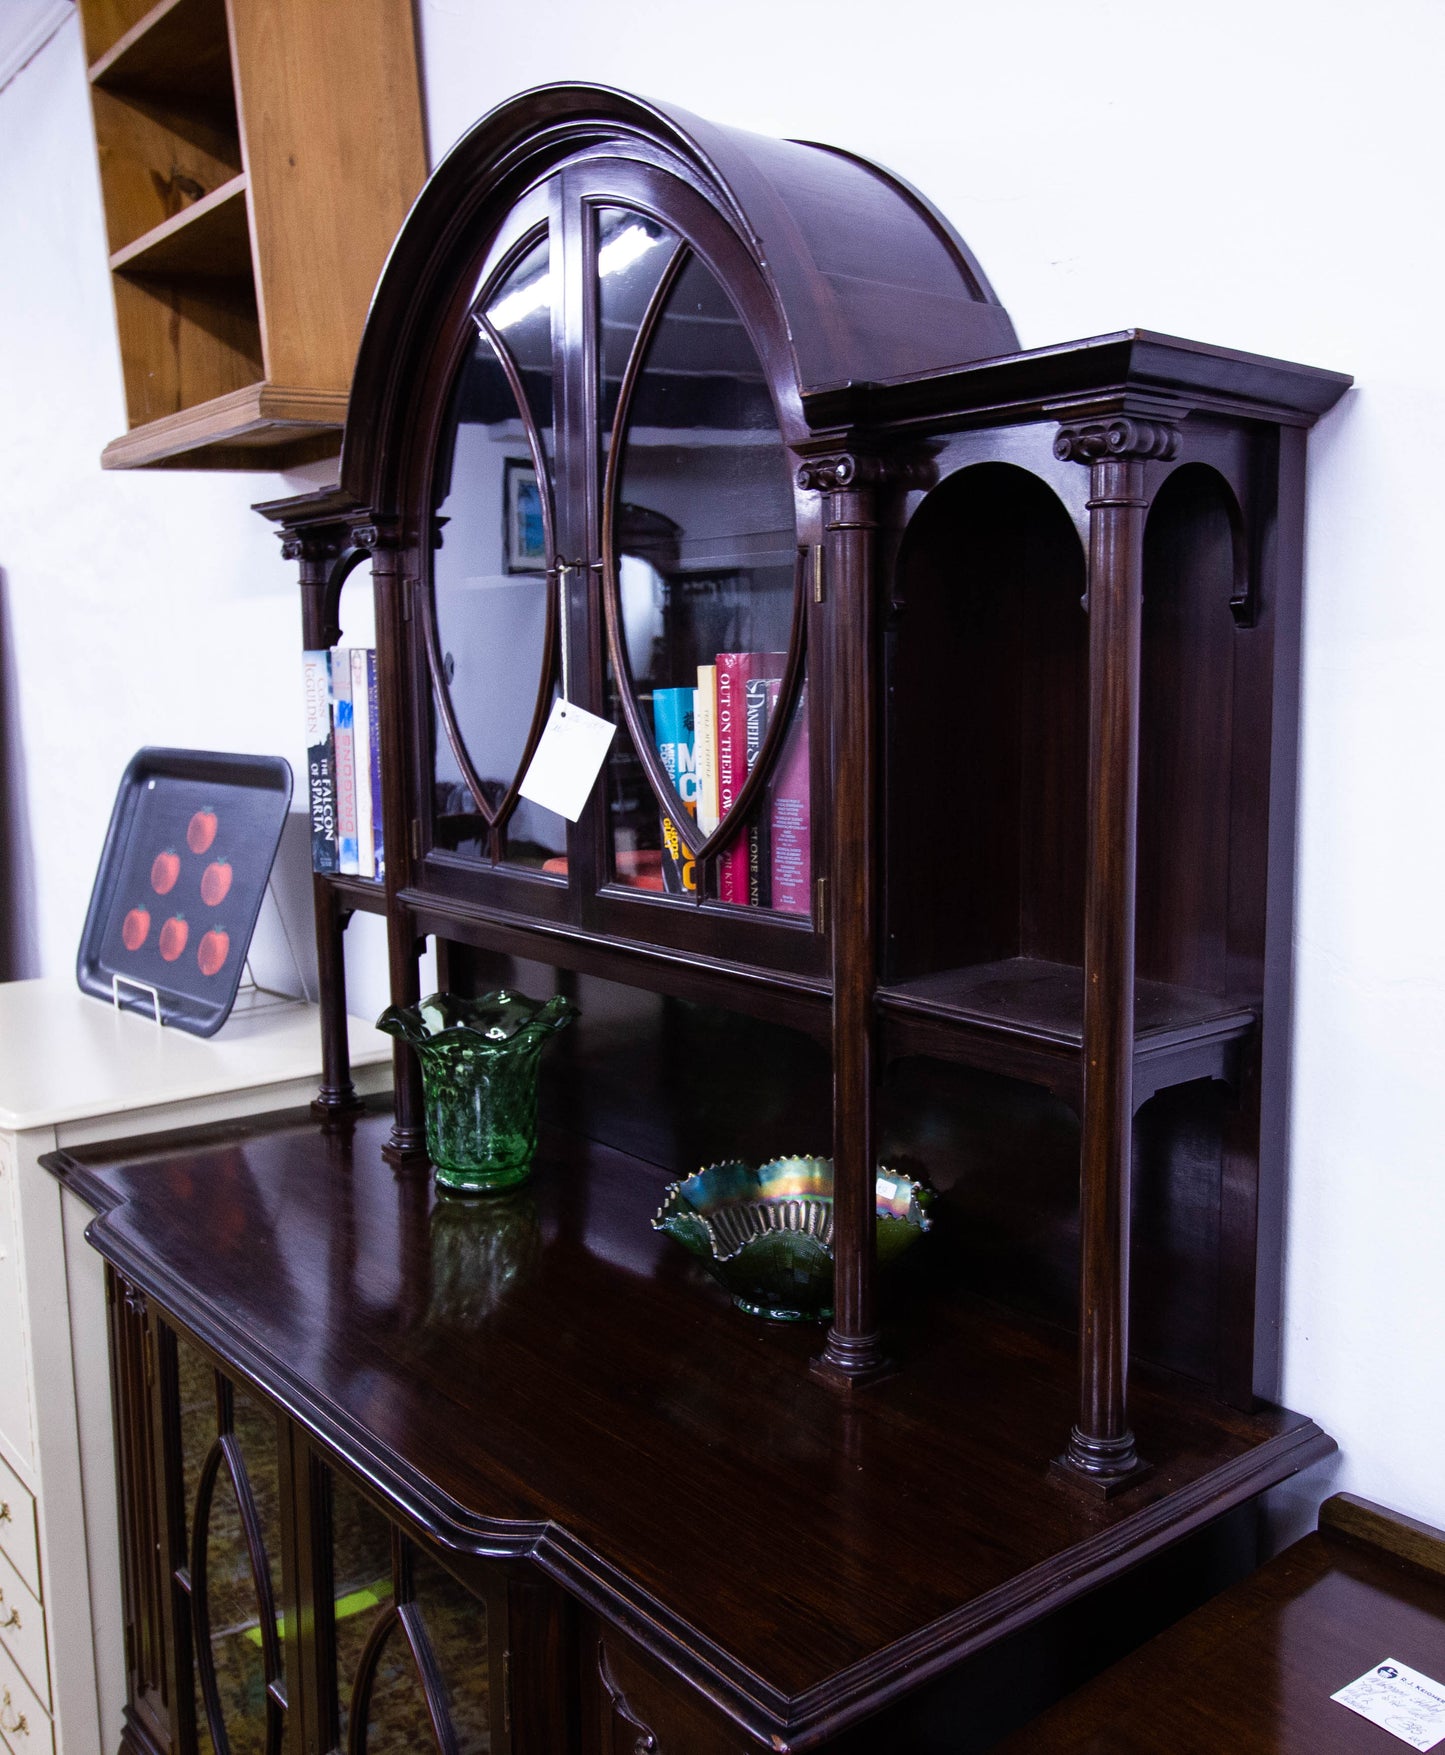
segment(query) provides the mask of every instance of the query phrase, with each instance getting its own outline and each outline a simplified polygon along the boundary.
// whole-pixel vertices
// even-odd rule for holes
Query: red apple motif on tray
[[[203,854],[209,850],[217,833],[218,819],[215,811],[207,807],[193,813],[188,825],[186,835],[187,844],[192,853]]]
[[[232,885],[233,872],[230,861],[218,859],[213,861],[205,868],[200,880],[200,894],[207,907],[215,908],[225,899]]]
[[[189,928],[183,916],[173,915],[162,926],[159,937],[159,949],[161,957],[168,962],[175,962],[184,951],[188,938]]]
[[[157,855],[152,864],[150,878],[152,888],[159,895],[165,895],[169,893],[178,879],[180,868],[179,856],[173,851],[165,850]]]
[[[150,914],[143,906],[131,909],[125,916],[122,926],[122,940],[126,949],[133,952],[139,949],[145,942],[150,929]]]
[[[217,973],[225,963],[229,950],[229,936],[224,930],[213,928],[204,934],[199,943],[197,957],[198,965],[203,976],[210,977]]]

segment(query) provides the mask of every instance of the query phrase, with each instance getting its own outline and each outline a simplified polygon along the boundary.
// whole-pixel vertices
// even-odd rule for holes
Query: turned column
[[[404,681],[412,578],[407,575],[399,521],[378,519],[355,527],[352,539],[371,554],[376,626],[381,771],[390,990],[393,1005],[412,1006],[420,1000],[420,942],[412,926],[411,916],[397,898],[410,885],[413,859],[413,818],[408,806],[408,753],[403,706],[412,696]],[[393,1045],[394,1122],[382,1154],[395,1165],[426,1162],[424,1106],[420,1063],[414,1051],[398,1038]]]
[[[877,1133],[873,999],[876,982],[876,865],[877,725],[874,564],[876,460],[845,455],[814,460],[799,470],[799,485],[824,492],[824,566],[814,579],[812,592],[826,607],[832,839],[824,900],[831,939],[835,1284],[835,1313],[823,1352],[813,1365],[819,1375],[852,1386],[890,1371],[877,1320],[875,1276]]]
[[[1136,855],[1143,538],[1147,509],[1146,462],[1175,454],[1178,432],[1166,423],[1122,417],[1061,427],[1054,454],[1090,468],[1089,639],[1089,780],[1084,948],[1083,1089],[1080,1200],[1080,1337],[1079,1414],[1058,1467],[1106,1496],[1143,1473],[1128,1416],[1128,1381],[1135,984]]]

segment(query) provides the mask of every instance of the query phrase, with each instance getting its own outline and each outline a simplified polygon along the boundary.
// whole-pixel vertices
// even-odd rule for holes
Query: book
[[[659,757],[685,811],[695,816],[697,781],[694,753],[694,689],[681,687],[655,690],[653,696],[654,736]],[[664,890],[674,894],[695,893],[697,885],[695,861],[681,839],[671,813],[662,813],[662,871]]]
[[[374,875],[379,879],[385,876],[385,856],[382,809],[379,702],[377,683],[377,653],[375,647],[367,650],[368,701],[370,736],[370,784],[372,803],[372,822],[374,849]]]
[[[331,653],[327,648],[303,651],[304,735],[307,751],[308,792],[313,870],[323,873],[336,873],[338,866],[334,758],[330,688]]]
[[[719,825],[717,751],[717,665],[698,665],[694,710],[695,766],[697,778],[696,818],[700,832],[710,836]]]
[[[786,653],[718,653],[717,658],[717,748],[719,816],[725,820],[741,794],[749,771],[747,728],[747,691],[750,680],[780,678],[786,665]],[[718,856],[718,899],[747,906],[750,900],[749,861],[749,838],[746,832],[729,843]],[[765,709],[766,694],[760,697]]]
[[[335,648],[333,652],[331,666],[331,693],[334,739],[338,861],[338,869],[342,874],[357,875],[359,870],[355,773],[355,747],[351,685],[350,648]]]
[[[362,878],[373,878],[375,874],[371,777],[371,748],[372,728],[368,676],[368,649],[357,647],[349,651],[351,675],[358,873]]]
[[[796,717],[788,734],[771,791],[768,814],[769,822],[771,905],[777,911],[807,915],[812,907],[810,780],[810,753],[806,683],[800,690]]]
[[[750,773],[757,762],[772,709],[776,704],[781,685],[779,679],[750,675],[746,681],[744,695],[744,742],[746,771]],[[769,832],[768,813],[757,813],[745,831],[747,852],[748,900],[751,906],[768,906],[771,888],[768,850]]]

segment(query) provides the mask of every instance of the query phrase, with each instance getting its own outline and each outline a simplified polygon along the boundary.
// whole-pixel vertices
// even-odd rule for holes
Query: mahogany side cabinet
[[[334,645],[345,581],[368,568],[376,605],[384,874],[315,878],[326,1072],[310,1116],[55,1165],[102,1209],[90,1235],[115,1272],[114,1343],[135,1624],[129,1750],[271,1750],[772,1751],[984,1748],[968,1667],[1105,1593],[1333,1448],[1312,1420],[1274,1406],[1288,1058],[1305,437],[1348,377],[1138,330],[1024,352],[978,264],[944,217],[908,184],[843,149],[758,138],[598,86],[530,91],[484,117],[434,172],[391,251],[357,359],[338,489],[262,506],[300,567],[305,645]],[[456,1203],[430,1183],[419,1067],[399,1045],[391,1112],[359,1106],[345,1059],[342,931],[357,909],[386,917],[393,999],[414,1003],[428,937],[447,988],[569,992],[582,1014],[544,1063],[544,1134],[533,1179],[515,1198]],[[648,1226],[667,1182],[712,1161],[801,1151],[834,1159],[835,1315],[818,1330],[746,1318]],[[611,750],[576,822],[522,791],[546,725],[564,704],[612,722]],[[925,1175],[937,1191],[933,1231],[891,1278],[875,1262],[874,1175],[880,1161]],[[935,1735],[914,1707],[962,1678],[961,1705]]]

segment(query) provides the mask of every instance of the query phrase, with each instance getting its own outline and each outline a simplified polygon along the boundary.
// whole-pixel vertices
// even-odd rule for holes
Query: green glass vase
[[[578,1014],[575,1006],[561,995],[540,1003],[507,989],[470,999],[436,993],[413,1007],[389,1007],[377,1020],[377,1028],[408,1043],[419,1055],[424,1092],[427,1146],[438,1184],[456,1192],[483,1193],[514,1187],[529,1175],[537,1143],[537,1088],[539,1057],[548,1039]]]

